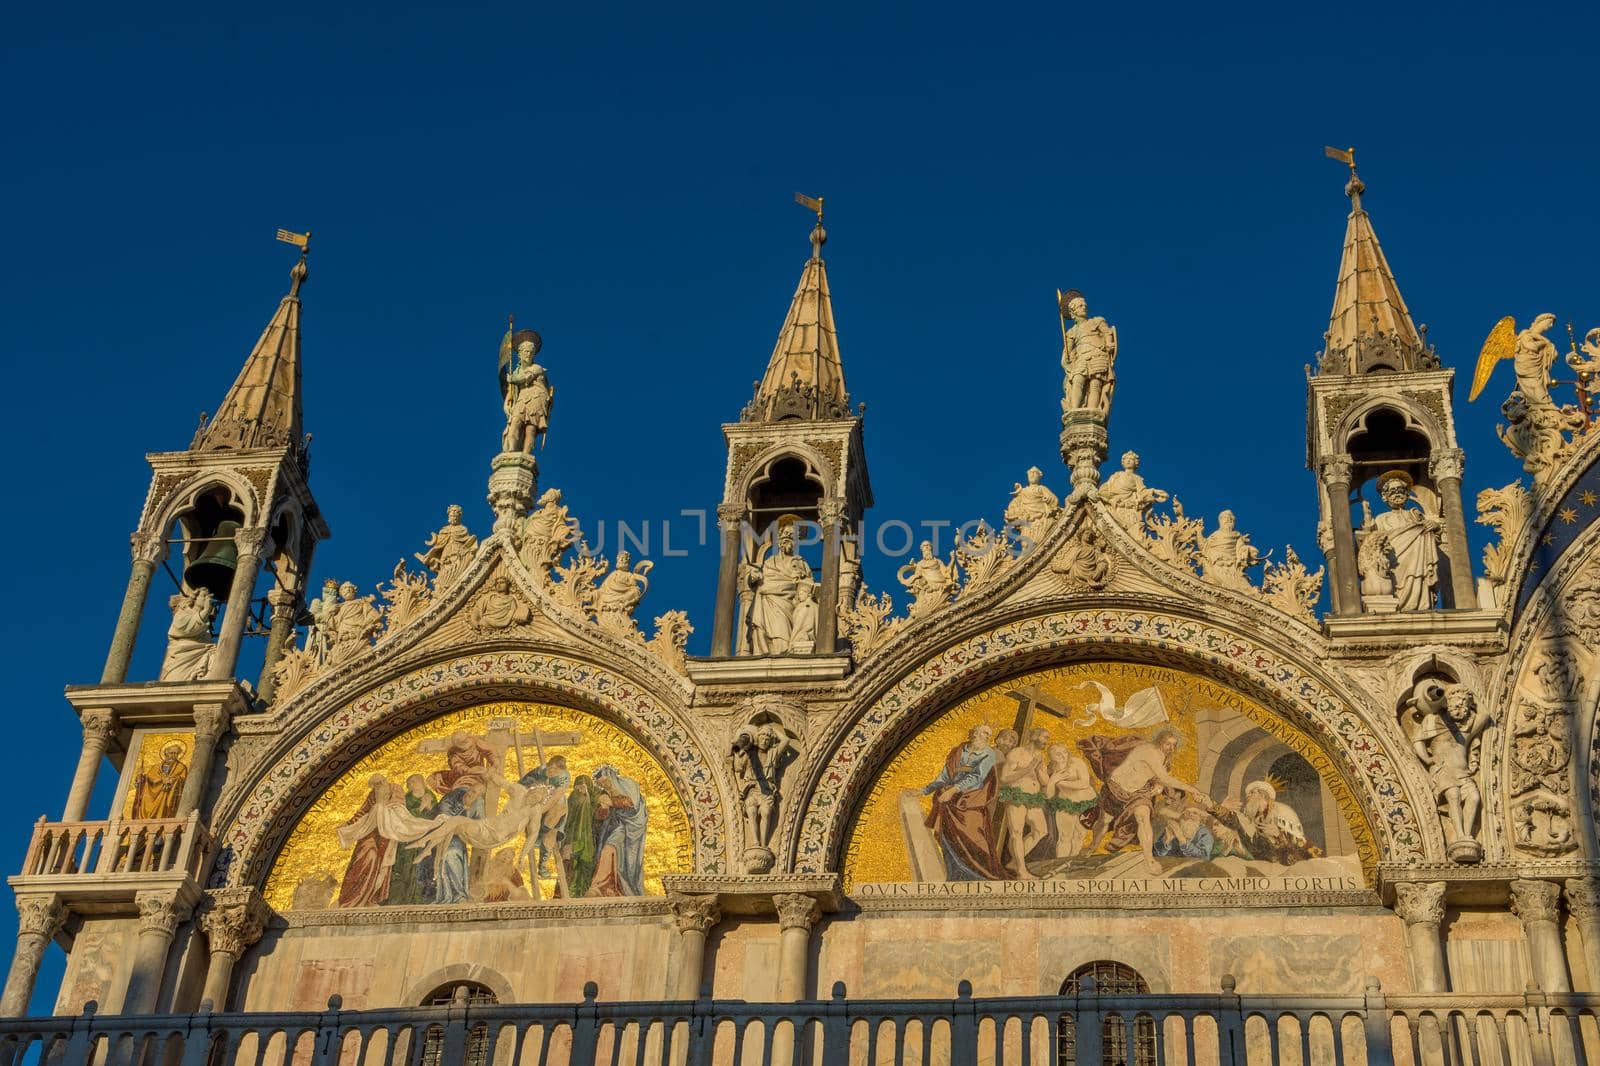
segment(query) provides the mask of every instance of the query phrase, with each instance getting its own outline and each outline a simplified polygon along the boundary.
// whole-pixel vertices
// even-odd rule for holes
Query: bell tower
[[[723,426],[728,453],[723,501],[718,509],[721,557],[712,641],[712,658],[746,657],[770,660],[838,654],[838,612],[859,589],[859,533],[863,513],[872,502],[862,435],[864,406],[852,411],[846,389],[823,251],[826,240],[822,200],[798,195],[796,201],[817,213],[810,237],[812,249],[763,376],[737,422]]]
[[[1413,322],[1362,201],[1366,187],[1356,171],[1354,149],[1328,148],[1326,154],[1347,164],[1351,173],[1344,190],[1351,202],[1331,317],[1317,368],[1308,370],[1308,463],[1318,479],[1321,522],[1318,533],[1330,566],[1333,616],[1347,617],[1477,608],[1461,496],[1464,455],[1457,443],[1452,400],[1453,370],[1441,367],[1437,353]]]
[[[186,639],[197,646],[208,642],[201,622],[220,612],[213,648],[174,658],[170,647],[160,681],[222,681],[234,678],[244,635],[253,624],[268,631],[267,649],[258,691],[262,699],[271,699],[272,667],[286,645],[299,612],[314,544],[330,534],[308,487],[309,457],[302,421],[300,291],[308,276],[309,235],[279,231],[279,239],[300,248],[288,289],[213,417],[204,416],[187,450],[149,454],[153,479],[133,541],[132,571],[101,680],[102,686],[125,683],[153,576],[171,554],[180,583],[172,605],[195,625]],[[264,607],[257,611],[254,603],[258,574],[264,567],[272,576]]]

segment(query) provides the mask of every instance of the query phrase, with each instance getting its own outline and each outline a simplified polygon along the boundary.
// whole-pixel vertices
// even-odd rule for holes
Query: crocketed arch
[[[164,532],[181,516],[193,510],[199,498],[209,492],[219,489],[226,493],[231,504],[242,514],[241,526],[252,529],[260,520],[262,507],[258,494],[247,478],[233,470],[209,470],[198,473],[173,489],[159,503],[156,513],[146,526],[150,530]]]
[[[948,646],[867,702],[858,704],[819,739],[819,757],[796,793],[809,799],[792,812],[789,827],[790,859],[796,872],[819,873],[840,868],[848,825],[879,772],[907,738],[961,699],[995,683],[1038,667],[1095,659],[1143,662],[1207,676],[1285,717],[1319,744],[1349,781],[1378,839],[1380,862],[1407,862],[1442,856],[1443,843],[1436,819],[1419,820],[1417,811],[1427,811],[1426,784],[1402,772],[1386,738],[1358,713],[1355,702],[1284,654],[1219,626],[1175,614],[1128,608],[1095,611],[1059,612],[1005,623]]]
[[[497,700],[528,700],[562,704],[597,716],[628,731],[665,770],[689,817],[694,869],[697,873],[727,873],[725,817],[717,775],[691,732],[641,686],[611,670],[555,653],[528,650],[501,650],[430,664],[383,683],[303,726],[232,797],[221,821],[219,844],[224,854],[212,882],[231,885],[263,884],[272,860],[307,807],[349,767],[395,735],[448,711]]]

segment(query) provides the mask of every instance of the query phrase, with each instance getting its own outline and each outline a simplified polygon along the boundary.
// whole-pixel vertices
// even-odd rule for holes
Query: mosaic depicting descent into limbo
[[[1048,669],[991,687],[942,714],[910,739],[881,772],[852,828],[845,870],[851,890],[866,896],[900,885],[983,892],[1004,881],[1006,891],[1151,892],[1360,889],[1376,855],[1372,834],[1349,787],[1317,744],[1262,707],[1206,679],[1162,667],[1100,662]]]
[[[690,869],[688,818],[665,772],[649,753],[623,730],[585,712],[552,705],[519,702],[488,704],[449,713],[395,737],[353,766],[307,810],[277,859],[263,895],[280,911],[407,905],[492,903],[659,894],[661,875]]]

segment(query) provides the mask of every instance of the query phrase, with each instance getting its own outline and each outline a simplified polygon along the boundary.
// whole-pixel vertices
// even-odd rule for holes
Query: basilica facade
[[[121,614],[99,682],[66,687],[84,742],[65,807],[41,817],[14,876],[21,932],[0,1008],[23,1015],[50,940],[69,952],[56,1015],[179,1015],[411,1008],[455,1001],[544,1004],[704,998],[782,1004],[847,995],[882,1000],[950,998],[963,980],[977,997],[1057,996],[1093,983],[1131,994],[1502,995],[1592,993],[1600,982],[1594,807],[1600,800],[1600,434],[1591,434],[1590,377],[1600,365],[1600,330],[1558,352],[1550,314],[1493,328],[1470,388],[1508,394],[1501,439],[1524,464],[1521,480],[1464,500],[1455,375],[1416,328],[1378,240],[1351,160],[1348,222],[1322,355],[1307,371],[1307,448],[1319,521],[1300,551],[1269,559],[1232,518],[1186,513],[1175,487],[1147,484],[1136,454],[1109,446],[1119,370],[1139,360],[1082,292],[1061,292],[1061,467],[1035,468],[943,557],[926,545],[897,572],[898,590],[865,587],[858,540],[872,502],[864,410],[848,396],[825,264],[820,201],[809,255],[762,381],[727,426],[715,615],[701,619],[650,601],[651,561],[599,555],[534,457],[551,419],[552,386],[536,331],[509,329],[501,343],[502,437],[486,439],[488,512],[456,506],[374,596],[311,569],[327,527],[311,486],[301,411],[300,320],[306,239],[285,295],[220,407],[183,451],[156,453]],[[171,598],[159,677],[128,676],[163,561],[183,579]],[[238,677],[239,649],[251,632],[267,646],[261,675]],[[89,809],[97,776],[118,780],[110,810]],[[1467,551],[1469,520],[1496,533],[1480,559]],[[691,628],[709,630],[709,656],[686,654]]]

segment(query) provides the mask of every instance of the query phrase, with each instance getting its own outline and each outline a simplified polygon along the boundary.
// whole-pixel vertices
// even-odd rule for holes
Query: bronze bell
[[[223,520],[202,546],[200,553],[184,570],[184,582],[192,588],[206,588],[220,602],[227,601],[237,567],[238,553],[233,537],[241,524],[232,520]]]

